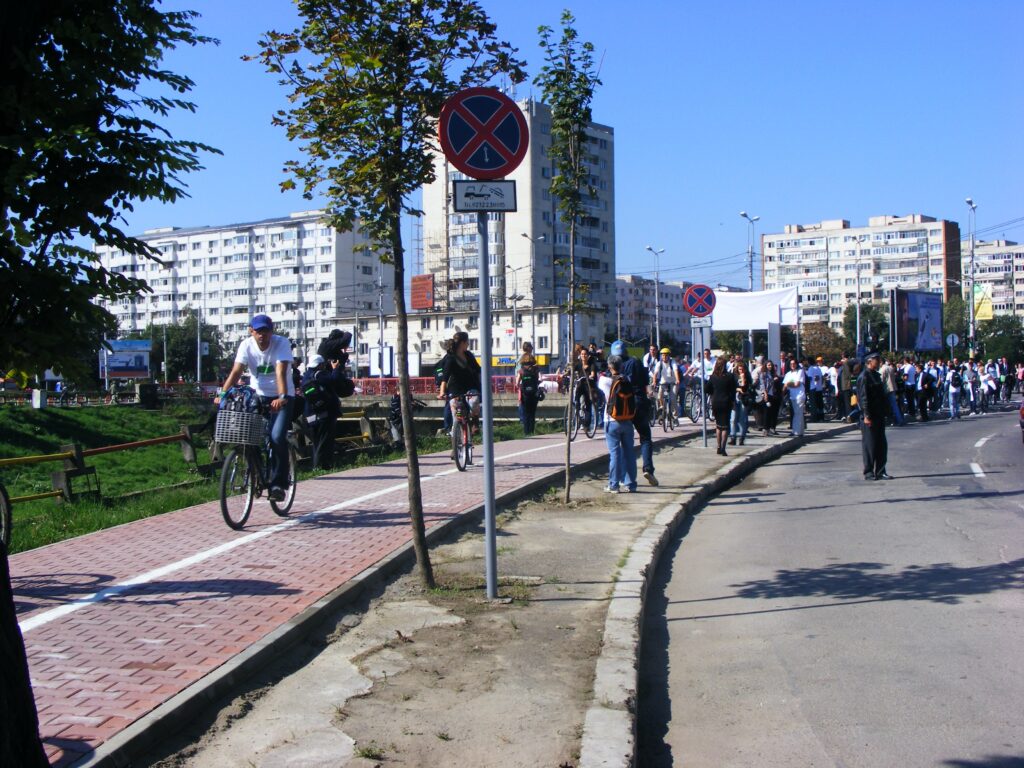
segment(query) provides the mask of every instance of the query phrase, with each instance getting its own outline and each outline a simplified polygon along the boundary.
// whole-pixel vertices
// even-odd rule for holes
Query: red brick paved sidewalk
[[[356,469],[301,482],[290,518],[275,517],[266,502],[257,502],[245,531],[234,532],[224,524],[216,501],[117,527],[13,556],[10,562],[16,606],[26,643],[44,743],[52,764],[68,766],[294,618],[329,593],[410,542],[405,462]],[[482,502],[482,476],[478,467],[460,474],[446,453],[420,457],[424,511],[428,530],[478,505]],[[514,492],[545,475],[555,475],[564,464],[564,436],[551,435],[497,444],[495,481],[497,497]],[[591,441],[582,436],[573,443],[574,464],[607,454],[601,432]]]

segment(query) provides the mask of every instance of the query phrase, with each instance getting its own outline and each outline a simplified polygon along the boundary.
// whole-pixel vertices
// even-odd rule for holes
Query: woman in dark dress
[[[716,422],[717,450],[718,455],[727,455],[725,448],[727,442],[730,423],[730,418],[736,395],[737,385],[735,376],[726,370],[726,360],[725,355],[720,355],[717,360],[710,376],[705,383],[705,392],[711,395],[711,409]]]
[[[772,361],[767,361],[759,377],[759,407],[764,407],[764,415],[763,419],[764,435],[777,434],[776,430],[782,394],[781,380]]]

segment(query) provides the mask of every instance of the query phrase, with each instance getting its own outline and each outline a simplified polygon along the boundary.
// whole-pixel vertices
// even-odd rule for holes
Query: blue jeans
[[[897,426],[901,426],[904,424],[905,420],[900,409],[898,399],[894,392],[889,392],[887,395],[894,424]]]
[[[276,413],[269,414],[271,424],[270,435],[270,454],[271,486],[285,489],[289,486],[288,473],[288,447],[287,434],[291,421],[291,415],[292,401],[289,399],[284,406]],[[262,396],[261,400],[267,408],[274,398]]]
[[[636,461],[634,447],[634,430],[633,423],[628,421],[617,421],[609,418],[606,422],[605,437],[610,459],[608,487],[613,489],[623,485],[631,490],[635,490],[637,484],[636,475]]]
[[[741,438],[745,438],[748,430],[748,408],[739,401],[737,401],[734,406],[730,416],[730,437]]]
[[[956,389],[950,388],[948,394],[949,399],[950,419],[956,419],[960,418],[960,391]]]

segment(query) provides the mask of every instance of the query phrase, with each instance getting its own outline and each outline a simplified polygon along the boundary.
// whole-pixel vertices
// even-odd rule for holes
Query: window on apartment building
[[[538,336],[537,341],[537,346],[538,350],[543,350],[548,348],[548,336]]]
[[[546,324],[548,321],[548,312],[541,312],[537,314],[537,324]]]
[[[476,351],[479,347],[479,340],[475,338],[470,338],[469,343],[469,347],[471,351]]]
[[[367,320],[360,320],[358,324],[360,331],[367,331],[369,328],[369,324]]]
[[[320,273],[328,273],[332,272],[333,264],[324,264],[320,266]]]
[[[454,316],[446,316],[444,319],[444,329],[452,329],[454,326]]]
[[[364,265],[360,267],[362,274],[367,275],[373,275],[373,267],[371,266]]]
[[[431,340],[423,340],[421,343],[421,352],[428,353],[432,351],[432,344]]]
[[[430,329],[431,325],[431,320],[429,317],[425,317],[420,320],[421,329]]]

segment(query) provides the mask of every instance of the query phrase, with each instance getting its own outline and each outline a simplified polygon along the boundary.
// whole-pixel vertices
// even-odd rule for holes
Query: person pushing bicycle
[[[233,366],[213,402],[219,404],[222,398],[238,381],[245,370],[249,371],[253,388],[263,405],[269,408],[272,421],[270,432],[271,454],[271,476],[269,498],[275,501],[283,501],[288,484],[288,454],[287,435],[291,420],[291,405],[295,392],[291,369],[293,357],[288,339],[273,333],[273,321],[266,314],[256,314],[250,322],[250,337],[243,340],[238,348]]]

